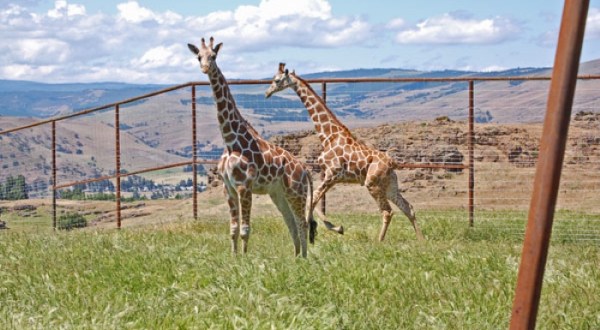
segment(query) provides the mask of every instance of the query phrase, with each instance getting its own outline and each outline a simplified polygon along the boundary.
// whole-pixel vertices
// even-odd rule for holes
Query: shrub
[[[57,227],[60,230],[71,230],[75,228],[83,228],[87,226],[87,221],[81,214],[75,213],[69,213],[59,217]]]

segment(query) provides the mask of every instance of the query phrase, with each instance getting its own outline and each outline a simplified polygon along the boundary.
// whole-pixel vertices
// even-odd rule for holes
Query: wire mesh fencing
[[[205,83],[190,83],[66,117],[37,121],[33,119],[0,117],[0,218],[15,229],[48,230],[65,222],[109,227],[146,224],[185,218],[220,218],[227,210],[214,166],[224,149],[210,87]],[[313,89],[322,96],[331,110],[351,131],[356,138],[375,149],[384,150],[399,162],[415,166],[397,172],[402,193],[420,214],[452,221],[474,222],[474,230],[483,231],[492,226],[520,236],[523,232],[533,182],[549,81],[541,78],[508,77],[501,79],[475,78],[471,79],[313,79]],[[600,79],[579,80],[557,209],[555,239],[600,241],[599,170],[600,119],[598,115]],[[251,125],[266,139],[285,148],[312,167],[316,185],[320,176],[317,158],[322,150],[313,125],[297,95],[290,90],[264,99],[267,81],[231,81],[230,86],[238,108]],[[362,185],[340,184],[327,193],[327,212],[332,214],[348,212],[378,213],[377,205]],[[461,164],[462,168],[430,168],[431,163],[446,166]],[[270,207],[267,201],[254,208]]]

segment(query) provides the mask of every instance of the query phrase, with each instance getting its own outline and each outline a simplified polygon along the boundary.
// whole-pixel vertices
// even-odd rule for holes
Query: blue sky
[[[213,36],[224,45],[219,55],[218,64],[228,78],[269,78],[281,60],[301,74],[321,71],[363,68],[398,68],[430,71],[447,69],[489,71],[521,67],[546,67],[552,65],[562,10],[563,1],[532,0],[528,1],[470,1],[432,0],[421,6],[416,1],[282,0],[165,1],[126,0],[0,0],[0,79],[15,79],[48,82],[79,82],[110,81],[172,84],[204,79],[193,56],[186,47],[186,43],[199,43],[200,38]],[[582,59],[586,61],[600,58],[600,0],[591,0]]]

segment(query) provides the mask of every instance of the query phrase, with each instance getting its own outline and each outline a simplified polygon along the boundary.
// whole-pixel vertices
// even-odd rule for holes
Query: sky
[[[301,75],[315,72],[369,68],[395,68],[427,71],[448,70],[496,71],[520,67],[552,67],[564,1],[541,0],[506,0],[500,1],[462,0],[431,0],[426,2],[390,0],[355,1],[351,0],[231,0],[211,1],[177,0],[168,1],[146,0],[0,0],[0,79],[28,80],[50,83],[103,81],[158,84],[176,84],[207,79],[199,70],[198,62],[187,47],[187,42],[199,45],[200,39],[214,36],[216,43],[223,43],[216,62],[228,79],[258,79],[272,77],[280,61]],[[582,62],[600,58],[600,0],[591,0],[582,55]]]

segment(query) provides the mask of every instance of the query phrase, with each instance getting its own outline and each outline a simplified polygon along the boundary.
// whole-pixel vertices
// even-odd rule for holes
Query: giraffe
[[[347,127],[335,116],[307,82],[294,73],[287,70],[284,63],[280,63],[272,82],[265,94],[267,98],[277,92],[290,88],[296,92],[305,106],[314,125],[323,149],[318,158],[318,162],[324,173],[324,179],[314,192],[311,208],[315,207],[318,202],[329,189],[338,183],[358,183],[367,187],[370,194],[378,204],[379,209],[382,215],[382,225],[379,235],[379,241],[383,241],[393,215],[389,201],[396,205],[409,219],[419,240],[424,239],[416,220],[415,213],[412,206],[401,194],[398,188],[397,176],[393,169],[400,169],[399,164],[387,154],[381,151],[370,148],[360,141],[355,139]]]
[[[252,194],[268,194],[282,214],[294,244],[295,256],[307,257],[307,229],[309,233],[309,239],[312,244],[316,233],[316,226],[310,206],[312,202],[312,182],[310,171],[287,151],[264,140],[241,114],[237,107],[226,80],[216,63],[216,57],[223,43],[214,46],[214,40],[211,36],[208,47],[202,37],[200,48],[188,43],[188,48],[197,57],[202,72],[208,75],[217,109],[217,118],[225,148],[217,167],[218,173],[222,178],[230,213],[230,232],[232,253],[237,255],[238,245],[238,237],[241,237],[243,254],[247,252],[250,233],[250,220],[252,201]]]

